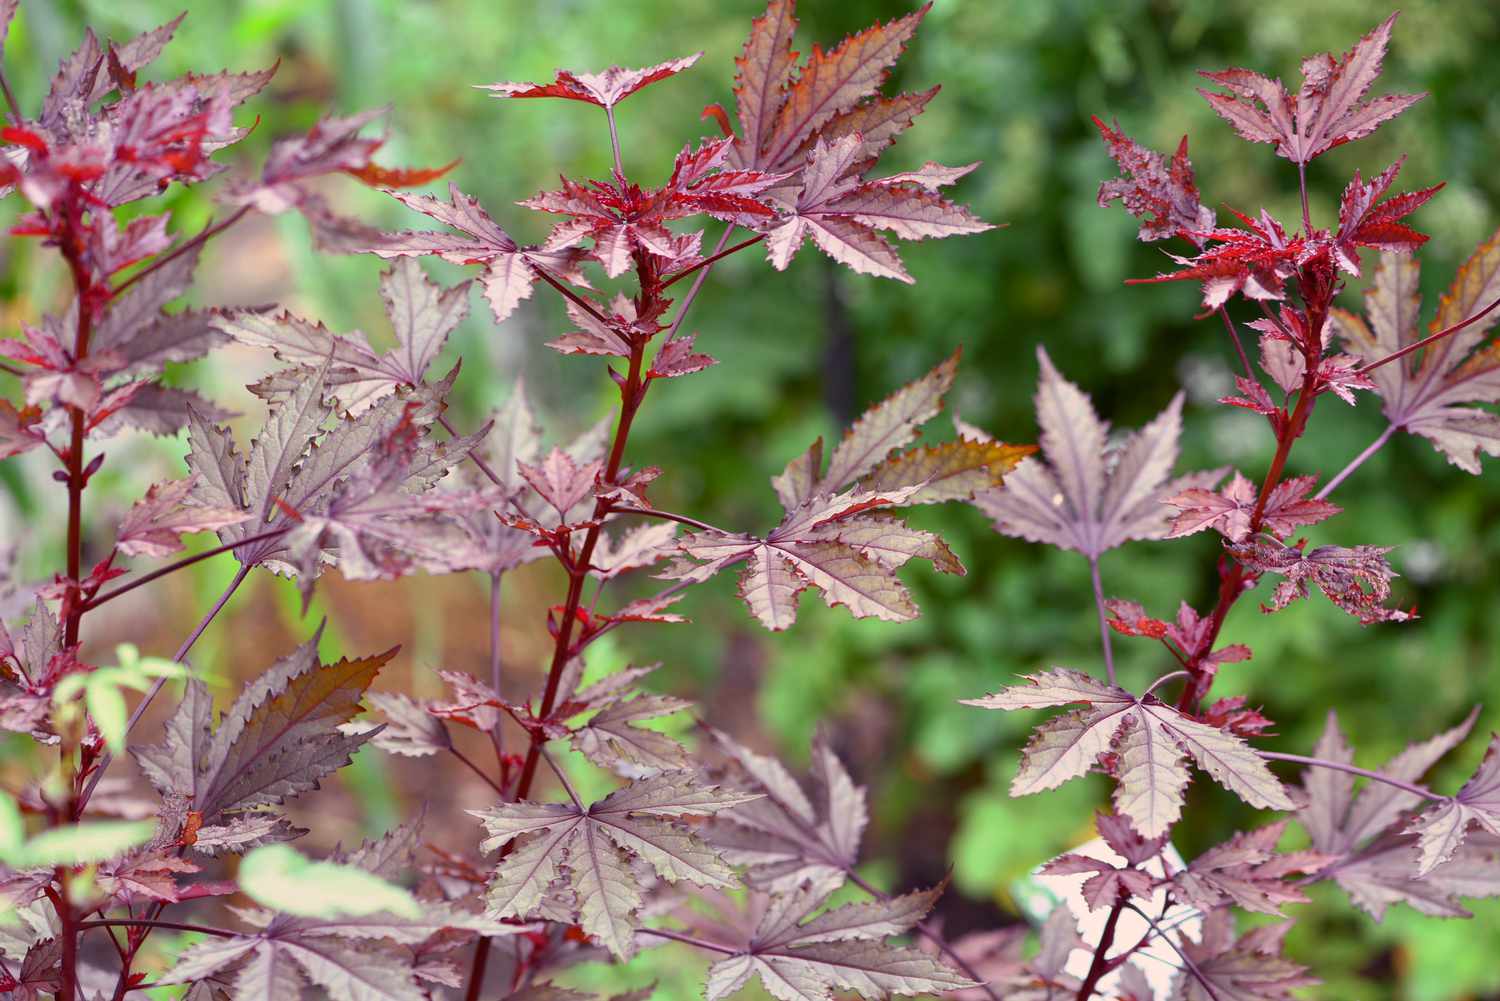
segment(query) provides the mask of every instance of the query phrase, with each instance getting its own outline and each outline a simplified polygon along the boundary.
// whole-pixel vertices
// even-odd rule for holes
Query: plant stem
[[[1183,962],[1187,969],[1203,987],[1211,1001],[1218,1001],[1219,996],[1216,989],[1191,957],[1161,927],[1158,922],[1142,909],[1131,902],[1125,906],[1146,920],[1155,934],[1168,944]]]
[[[1404,347],[1399,350],[1355,370],[1355,374],[1366,374],[1389,363],[1400,359],[1464,329],[1484,317],[1500,305],[1499,297],[1478,312],[1455,324]]]
[[[611,510],[609,501],[596,500],[594,522],[586,533],[578,558],[569,570],[569,585],[555,639],[553,653],[537,716],[545,720],[554,708],[563,672],[571,656],[574,627],[590,565],[602,528],[602,520]],[[635,340],[632,344],[627,375],[620,386],[621,410],[605,469],[601,475],[601,482],[609,486],[616,482],[623,460],[625,448],[636,412],[644,399],[647,383],[643,375],[645,341]],[[649,255],[637,253],[635,261],[640,288],[637,300],[637,315],[646,315],[656,308],[661,283]],[[515,800],[524,800],[530,793],[545,741],[539,732],[534,733],[516,785]],[[465,993],[465,1001],[479,1001],[491,940],[482,937],[477,944]],[[603,323],[603,318],[543,271],[538,271],[559,291],[581,303]],[[678,311],[679,323],[686,306]],[[501,858],[511,849],[508,845]]]
[[[1122,893],[1117,896],[1101,933],[1100,940],[1095,949],[1091,965],[1076,996],[1076,1001],[1087,1001],[1094,994],[1099,982],[1111,970],[1106,956],[1114,940],[1119,919],[1127,900],[1126,894]]]
[[[687,268],[674,274],[662,283],[661,288],[664,290],[691,274],[712,266],[717,261],[763,241],[765,234],[758,234],[724,250],[716,249],[712,255]],[[728,234],[726,230],[726,239]]]
[[[1298,169],[1299,185],[1304,232],[1304,236],[1311,238],[1312,231],[1305,163],[1299,162]]]
[[[457,759],[471,770],[504,799],[505,795],[504,789],[474,762],[460,751],[457,747],[451,745],[448,749]]]
[[[1220,305],[1217,310],[1222,319],[1231,339],[1233,345],[1244,369],[1247,378],[1254,380],[1253,372],[1236,327],[1224,306]]]
[[[474,451],[470,451],[467,456],[485,476],[496,486],[504,487],[504,483],[490,465]],[[444,414],[439,414],[437,419],[439,424],[453,438],[461,438],[461,435]]]
[[[492,571],[489,575],[490,580],[489,599],[489,659],[491,688],[498,694],[501,689],[503,674],[503,662],[501,640],[502,597],[503,571]],[[503,739],[499,724],[489,733],[498,760],[503,760]]]
[[[1193,677],[1184,687],[1176,708],[1185,712],[1193,712],[1212,684],[1213,667],[1204,668],[1203,661],[1211,652],[1231,608],[1246,589],[1245,585],[1250,576],[1241,564],[1236,563],[1221,574],[1218,600],[1200,641],[1188,658],[1188,668]],[[1263,482],[1249,522],[1250,535],[1260,531],[1271,494],[1279,482],[1292,447],[1305,428],[1317,398],[1318,367],[1314,358],[1305,364],[1303,381],[1294,410],[1278,427],[1277,449]],[[1320,332],[1313,336],[1315,343],[1321,343],[1321,328],[1326,319],[1326,303],[1314,319],[1314,311],[1309,307],[1309,329]]]
[[[1288,762],[1339,771],[1388,785],[1424,799],[1437,802],[1447,801],[1450,797],[1439,795],[1424,787],[1395,778],[1377,771],[1361,768],[1347,763],[1287,753],[1257,750],[1257,755],[1263,759]]]
[[[207,225],[195,236],[157,258],[151,264],[137,272],[110,292],[111,299],[117,297],[138,282],[167,264],[233,226],[251,211],[252,206],[244,205],[220,223]]]
[[[675,339],[683,321],[712,268],[710,264],[698,270],[694,280],[676,313],[675,317],[666,337],[667,341]],[[734,230],[734,225],[729,224],[721,236],[708,260],[709,262],[717,260]]]
[[[559,780],[574,806],[583,812],[586,808],[564,771],[552,756],[543,748],[540,753],[543,758]]]
[[[228,930],[193,924],[153,919],[135,919],[106,919],[83,921],[76,926],[81,930],[93,928],[122,927],[137,927],[158,928],[206,934],[211,936],[231,938],[236,937],[237,933]]]
[[[1396,425],[1390,423],[1374,441],[1355,457],[1337,474],[1331,479],[1314,495],[1314,499],[1321,500],[1325,498],[1345,480],[1385,445],[1397,429]]]
[[[638,933],[652,935],[689,945],[701,949],[727,955],[733,955],[737,953],[737,949],[722,945],[681,933],[666,929],[650,928],[641,928]]]
[[[19,122],[25,120],[8,79],[1,68],[0,70],[0,89],[9,108],[13,119]]]
[[[242,565],[215,603],[179,647],[172,657],[173,662],[181,662],[209,625],[214,620],[246,578],[251,568]],[[164,677],[156,680],[129,717],[126,729],[127,736],[144,714],[148,706],[164,687],[168,679]],[[113,759],[113,754],[106,753],[79,797],[77,810],[80,815]]]
[[[968,977],[977,983],[993,1001],[1001,1001],[999,996],[980,973],[949,944],[943,936],[926,921],[921,921],[915,926],[917,931],[931,942]],[[876,899],[887,902],[891,897],[870,884],[851,869],[845,869],[846,875],[853,884]]]
[[[555,278],[545,268],[537,267],[535,273],[564,296],[599,322],[608,326],[609,320],[584,298]]]
[[[288,532],[291,526],[282,526],[265,531],[234,542],[226,543],[182,559],[144,575],[94,598],[85,606],[88,611],[106,602],[162,577],[178,571],[201,561],[239,547],[275,538]]]
[[[59,890],[53,901],[60,925],[61,955],[61,984],[56,1001],[74,1001],[77,988],[77,942],[79,930],[75,923],[70,895],[68,869],[59,866],[54,873]]]
[[[608,123],[615,173],[623,179],[624,175],[619,137],[615,118],[612,106],[606,106],[605,110]]]
[[[1112,649],[1112,644],[1108,622],[1097,555],[1090,555],[1089,560],[1092,586],[1098,619],[1098,624],[1108,680],[1111,685],[1116,684],[1116,673]]]
[[[630,514],[676,522],[705,531],[726,535],[732,534],[700,520],[683,515],[651,508],[629,507],[612,507],[613,512],[619,514]]]

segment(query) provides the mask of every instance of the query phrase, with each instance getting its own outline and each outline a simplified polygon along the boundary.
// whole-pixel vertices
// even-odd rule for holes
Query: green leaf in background
[[[164,678],[184,678],[189,675],[186,667],[168,659],[141,655],[135,645],[126,643],[116,647],[117,666],[97,668],[91,672],[67,675],[57,685],[53,693],[54,704],[65,713],[70,711],[73,700],[82,692],[85,706],[112,754],[124,754],[129,712],[121,689],[129,688],[142,693],[149,691],[154,680]]]
[[[121,855],[150,840],[157,826],[154,821],[97,821],[53,828],[42,832],[23,844],[0,846],[0,860],[16,868],[31,868],[62,865],[82,865],[106,860]]]
[[[423,914],[419,902],[407,891],[355,866],[310,860],[285,844],[275,844],[254,849],[245,856],[240,866],[238,878],[242,890],[259,904],[271,909],[302,917],[325,918],[386,912],[415,919]]]

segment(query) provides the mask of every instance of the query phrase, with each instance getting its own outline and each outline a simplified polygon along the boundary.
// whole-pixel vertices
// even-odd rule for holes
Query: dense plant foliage
[[[1226,229],[1200,201],[1184,144],[1168,159],[1098,123],[1124,175],[1099,191],[1142,218],[1143,240],[1184,239],[1192,251],[1165,280],[1201,281],[1205,311],[1219,314],[1245,372],[1226,404],[1264,415],[1277,447],[1261,485],[1227,468],[1173,478],[1184,398],[1135,435],[1115,443],[1087,397],[1040,352],[1039,456],[955,419],[953,439],[913,446],[956,380],[957,354],[867,411],[831,449],[818,440],[771,482],[785,517],[762,537],[656,507],[648,491],[670,469],[625,462],[631,427],[653,388],[715,364],[682,323],[715,262],[761,243],[778,270],[807,242],[858,273],[912,281],[891,241],[977,233],[990,227],[941,194],[976,165],[876,174],[881,156],[936,93],[880,93],[926,8],[798,58],[790,0],[772,0],[738,59],[735,115],[710,105],[723,137],[685,145],[654,188],[626,176],[615,106],[698,59],[486,87],[495,97],[577,100],[604,111],[614,169],[519,203],[562,218],[540,245],[523,246],[456,184],[444,198],[408,193],[445,172],[378,167],[367,115],[328,119],[273,147],[260,174],[224,186],[225,219],[186,239],[134,204],[222,171],[210,155],[244,137],[231,112],[270,80],[269,72],[138,82],[177,22],[118,46],[87,36],[33,118],[12,105],[6,180],[32,208],[13,232],[55,250],[73,282],[72,301],[1,345],[26,396],[0,411],[2,454],[50,451],[67,497],[67,562],[14,631],[0,630],[4,726],[54,748],[54,767],[1,803],[5,896],[19,931],[5,987],[24,996],[122,998],[143,984],[189,984],[192,998],[294,997],[316,988],[335,998],[573,997],[550,978],[565,967],[675,941],[711,956],[706,995],[724,998],[754,979],[778,999],[935,993],[980,997],[1161,997],[1134,958],[1164,941],[1177,967],[1173,998],[1280,997],[1311,979],[1279,954],[1285,923],[1236,934],[1230,907],[1276,915],[1314,881],[1334,880],[1376,918],[1397,901],[1440,916],[1464,914],[1458,898],[1495,893],[1500,826],[1492,754],[1455,796],[1415,784],[1473,728],[1475,716],[1374,771],[1358,768],[1333,718],[1313,758],[1256,749],[1271,721],[1240,698],[1206,701],[1220,668],[1252,653],[1217,640],[1232,606],[1265,576],[1278,578],[1265,612],[1319,592],[1372,628],[1398,628],[1416,613],[1392,607],[1388,548],[1316,546],[1292,536],[1340,513],[1328,496],[1399,430],[1424,436],[1470,473],[1494,450],[1495,344],[1482,344],[1500,286],[1494,241],[1464,266],[1425,338],[1417,332],[1412,251],[1427,239],[1402,221],[1438,189],[1387,197],[1400,165],[1348,185],[1334,230],[1312,227],[1304,167],[1324,151],[1367,135],[1417,98],[1370,98],[1394,17],[1342,56],[1308,59],[1298,93],[1247,70],[1210,74],[1209,102],[1248,140],[1272,143],[1302,177],[1302,230],[1291,234],[1267,212]],[[861,618],[913,620],[918,609],[896,572],[916,557],[954,575],[965,569],[942,539],[901,519],[905,507],[972,502],[1005,533],[1083,553],[1094,581],[1104,677],[1054,667],[974,704],[1003,710],[1083,706],[1038,727],[1011,791],[1041,792],[1093,769],[1117,780],[1113,811],[1098,814],[1101,850],[1054,858],[1043,873],[1080,876],[1093,927],[1063,904],[1043,924],[1041,953],[1024,960],[1012,936],[948,939],[925,919],[942,887],[885,895],[855,872],[869,813],[864,794],[825,742],[814,743],[811,795],[778,763],[704,723],[701,753],[645,724],[691,705],[638,687],[650,667],[586,677],[589,647],[623,624],[685,622],[675,606],[686,589],[734,567],[745,606],[769,630],[790,627],[805,589]],[[444,670],[445,698],[366,691],[394,651],[325,664],[318,637],[273,663],[219,716],[206,684],[183,664],[190,649],[255,567],[294,578],[306,602],[327,567],[349,580],[474,571],[493,588],[489,679]],[[444,413],[460,369],[432,369],[468,308],[468,284],[440,286],[416,262],[426,256],[471,268],[497,322],[546,285],[563,296],[575,328],[548,345],[563,354],[604,358],[619,398],[610,420],[549,449],[519,381],[490,422],[466,435]],[[176,310],[204,244],[251,214],[299,211],[324,250],[390,259],[380,287],[397,347],[387,351],[281,308]],[[446,755],[494,789],[466,852],[422,851],[419,815],[377,841],[314,862],[285,844],[305,833],[276,807],[312,789],[366,743],[400,756]],[[166,573],[227,553],[240,569],[170,661],[119,648],[113,665],[84,660],[86,613]],[[1224,538],[1216,606],[1157,620],[1136,602],[1105,598],[1100,556],[1126,542],[1209,531]],[[113,548],[84,559],[83,502],[110,434],[187,429],[187,478],[155,485],[117,524]],[[567,583],[547,622],[553,648],[541,691],[509,698],[497,625],[501,577],[524,563],[551,558]],[[267,403],[266,423],[242,451],[213,402],[159,381],[163,369],[232,342],[269,351],[285,366],[250,388]],[[1312,847],[1281,853],[1282,820],[1183,861],[1168,849],[1192,762],[1252,807],[1294,812]],[[1284,472],[1320,396],[1379,392],[1390,428],[1326,485]],[[443,228],[385,233],[334,212],[318,182],[337,173],[375,185]],[[1110,632],[1161,641],[1173,668],[1134,695],[1117,681]],[[156,790],[155,822],[99,818],[140,813],[126,796],[95,794],[114,758],[127,751]],[[160,927],[205,935],[151,982],[136,959]],[[1365,319],[1333,306],[1344,274],[1361,274],[1360,249],[1381,250]],[[180,678],[185,692],[156,745],[129,740],[148,702]],[[577,792],[555,755],[568,746],[621,781],[598,798]],[[1224,304],[1237,295],[1261,307],[1259,378]],[[203,530],[222,545],[117,583],[125,557],[166,558]],[[614,578],[648,568],[669,585],[644,599],[600,601]],[[238,892],[237,928],[162,916],[173,907],[194,918]],[[492,768],[463,754],[449,727],[478,730],[494,749]],[[1268,760],[1304,766],[1301,790],[1281,784]],[[714,247],[681,219],[724,223]],[[557,778],[557,797],[539,798],[542,764]],[[915,929],[923,948],[892,941]]]

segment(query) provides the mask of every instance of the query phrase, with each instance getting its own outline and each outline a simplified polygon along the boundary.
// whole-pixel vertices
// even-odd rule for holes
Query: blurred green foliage
[[[1346,48],[1387,12],[1360,0],[939,0],[892,85],[945,89],[895,151],[893,167],[986,161],[958,190],[984,217],[1009,227],[976,237],[906,247],[915,290],[835,270],[809,249],[781,276],[752,251],[717,267],[691,320],[719,366],[654,392],[631,443],[631,458],[665,466],[656,502],[746,530],[768,526],[777,512],[766,480],[805,445],[961,345],[965,351],[955,409],[1009,441],[1034,437],[1030,398],[1039,343],[1118,426],[1140,425],[1184,383],[1190,392],[1183,468],[1231,463],[1258,479],[1272,443],[1259,419],[1214,405],[1231,378],[1230,353],[1217,321],[1195,321],[1195,288],[1122,284],[1162,269],[1161,250],[1136,243],[1132,219],[1095,207],[1096,185],[1114,171],[1088,120],[1095,113],[1160,149],[1187,133],[1206,202],[1297,217],[1295,171],[1266,147],[1243,145],[1194,93],[1196,69],[1243,65],[1294,79],[1300,55]],[[892,886],[956,877],[944,915],[953,929],[1006,919],[1012,885],[1039,861],[1085,835],[1102,783],[1017,801],[1005,791],[1031,718],[967,710],[954,700],[994,690],[1015,674],[1050,664],[1098,668],[1097,634],[1083,559],[996,537],[973,510],[923,511],[919,523],[942,530],[970,569],[962,580],[911,575],[926,617],[909,627],[855,622],[810,601],[789,637],[765,638],[735,604],[728,580],[686,602],[697,625],[624,634],[621,657],[665,661],[663,683],[698,694],[709,718],[765,734],[794,759],[818,723],[829,726],[877,805],[870,854]],[[216,0],[196,4],[157,72],[251,68],[282,60],[245,155],[261,155],[272,137],[307,126],[321,110],[392,104],[383,163],[430,164],[463,157],[453,177],[521,238],[540,238],[547,223],[507,205],[566,174],[586,178],[608,169],[603,117],[587,106],[493,101],[470,84],[549,77],[554,66],[642,65],[700,49],[707,54],[692,72],[631,99],[620,111],[626,169],[647,182],[660,178],[678,147],[712,130],[697,117],[704,103],[728,102],[733,63],[756,0]],[[1226,639],[1253,646],[1255,660],[1226,670],[1218,693],[1246,693],[1279,722],[1279,748],[1306,750],[1333,705],[1368,762],[1458,719],[1473,701],[1500,702],[1500,475],[1471,478],[1447,465],[1423,440],[1399,439],[1338,491],[1349,513],[1310,532],[1316,542],[1394,544],[1400,601],[1420,607],[1420,623],[1364,629],[1319,598],[1267,619],[1247,599],[1229,620]],[[1381,89],[1431,94],[1403,118],[1313,164],[1314,223],[1328,225],[1352,169],[1371,175],[1404,153],[1403,186],[1449,185],[1416,219],[1434,238],[1423,256],[1429,304],[1463,258],[1497,226],[1500,8],[1486,0],[1412,0],[1404,6]],[[1438,1001],[1500,991],[1500,907],[1480,906],[1476,922],[1436,922],[1403,910],[1374,927],[1333,892],[1320,892],[1293,939],[1293,952],[1328,980],[1321,997]],[[601,363],[554,355],[541,342],[565,322],[558,304],[542,294],[499,330],[479,305],[457,339],[465,363],[459,421],[474,426],[522,372],[560,437],[598,418],[612,394]],[[338,328],[386,333],[374,284],[379,261],[313,256],[301,221],[285,218],[266,243],[222,243],[206,262],[206,302],[279,299]],[[175,15],[183,0],[25,0],[4,61],[21,101],[33,107],[84,23],[119,39]],[[1203,607],[1212,595],[1215,542],[1203,537],[1167,544],[1133,544],[1104,558],[1105,589],[1167,615],[1181,596]],[[1381,430],[1376,401],[1322,404],[1291,471],[1331,474]],[[28,525],[27,568],[42,573],[56,562],[51,486],[40,464],[0,466],[15,525]],[[61,280],[28,245],[3,250],[7,330],[57,301]],[[152,479],[176,474],[179,442],[115,446],[101,492],[123,507]],[[888,0],[804,1],[804,48],[908,9]],[[1188,857],[1252,819],[1212,788],[1198,785],[1178,845]],[[361,754],[352,776],[372,829],[388,825],[398,806],[383,789],[380,758]],[[340,189],[344,206],[386,226],[413,224],[389,199]],[[1127,684],[1163,669],[1152,647],[1116,642]],[[694,997],[693,969],[659,963],[631,981],[660,977],[664,996]],[[218,393],[244,383],[243,373],[223,365],[182,375]],[[179,221],[198,226],[213,208],[199,193],[174,198]],[[439,648],[443,608],[424,605],[419,651]],[[211,632],[198,652],[207,664],[230,653],[232,640]],[[228,571],[203,564],[194,590],[212,596]],[[1447,789],[1479,753],[1476,745],[1437,779]]]

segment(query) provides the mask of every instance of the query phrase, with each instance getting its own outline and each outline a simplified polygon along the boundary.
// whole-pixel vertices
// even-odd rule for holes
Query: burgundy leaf
[[[1382,123],[1398,115],[1425,95],[1392,95],[1364,100],[1379,75],[1396,14],[1392,14],[1339,59],[1323,53],[1302,61],[1303,84],[1295,97],[1280,83],[1248,70],[1236,69],[1201,74],[1228,93],[1200,91],[1214,109],[1247,141],[1274,143],[1278,155],[1303,165],[1331,148],[1369,135]]]
[[[1187,153],[1187,136],[1183,137],[1170,162],[1162,155],[1142,146],[1115,127],[1110,129],[1096,116],[1093,120],[1123,176],[1101,183],[1097,201],[1102,208],[1118,199],[1130,214],[1142,220],[1138,237],[1144,241],[1156,241],[1181,236],[1202,246],[1202,234],[1214,230],[1216,223],[1214,212],[1202,204]]]
[[[611,109],[623,99],[650,84],[675,75],[692,66],[701,56],[702,52],[639,69],[627,69],[614,65],[598,74],[560,70],[552,84],[518,83],[498,83],[480,87],[496,97],[521,98],[554,97],[580,101]]]

